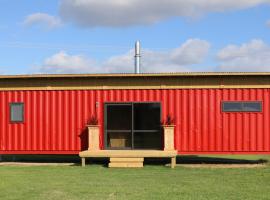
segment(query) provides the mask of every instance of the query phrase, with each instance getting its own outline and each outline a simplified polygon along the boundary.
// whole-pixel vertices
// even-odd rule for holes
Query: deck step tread
[[[144,158],[142,157],[110,157],[110,161],[109,166],[111,168],[142,168],[143,166]]]
[[[142,168],[143,166],[143,162],[134,162],[136,163],[132,162],[122,162],[124,163],[118,162],[110,162],[109,164],[109,168]]]
[[[132,162],[130,163],[136,162],[134,163],[139,162],[143,162],[144,160],[144,158],[129,158],[115,157],[110,157],[110,162],[121,162],[119,163],[124,162]]]

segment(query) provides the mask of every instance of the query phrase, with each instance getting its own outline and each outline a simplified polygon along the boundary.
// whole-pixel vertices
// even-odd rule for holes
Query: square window
[[[10,121],[13,122],[23,122],[24,120],[24,103],[11,103],[10,106]]]

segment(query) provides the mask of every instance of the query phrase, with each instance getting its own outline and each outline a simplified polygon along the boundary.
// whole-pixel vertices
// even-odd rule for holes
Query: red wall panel
[[[1,111],[0,126],[0,153],[3,154],[36,154],[76,154],[82,150],[87,149],[87,133],[86,124],[91,115],[97,115],[101,124],[101,148],[103,148],[103,122],[104,102],[155,101],[161,102],[163,119],[170,113],[175,119],[175,146],[180,154],[227,153],[270,153],[270,109],[269,105],[270,99],[270,94],[269,89],[177,89],[173,90],[102,90],[46,91],[0,91],[0,107]],[[226,100],[248,101],[253,100],[263,101],[263,112],[259,113],[223,113],[221,110],[221,102]],[[25,102],[25,123],[9,123],[9,102]]]

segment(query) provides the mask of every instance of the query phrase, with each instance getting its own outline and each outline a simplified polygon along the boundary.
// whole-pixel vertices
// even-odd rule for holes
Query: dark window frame
[[[10,104],[9,102],[10,112],[10,123],[24,123],[25,119],[24,114],[25,116],[25,107],[24,102],[11,102]],[[21,105],[22,107],[22,119],[20,120],[13,120],[12,117],[12,106],[13,106],[16,105]]]
[[[232,112],[230,113],[262,113],[263,111],[263,101],[222,101],[221,104],[222,112],[228,113]],[[238,103],[242,104],[241,106],[242,110],[225,110],[224,108],[224,104],[226,103]],[[242,109],[244,108],[244,104],[246,103],[259,103],[260,105],[260,110],[253,111],[251,110],[246,110]]]
[[[160,133],[161,140],[161,142],[163,137],[161,133],[162,133],[161,130],[162,132],[161,125],[159,130],[135,130],[134,127],[134,104],[148,104],[155,103],[159,104],[160,108],[160,121],[162,118],[162,103],[158,101],[141,101],[135,102],[137,101],[133,101],[129,102],[104,102],[104,126],[103,124],[104,130],[104,148],[108,150],[126,150],[124,149],[131,150],[141,150],[138,148],[134,148],[134,133],[135,135],[137,131],[138,133],[143,132],[155,133],[154,132]],[[108,130],[106,129],[107,125],[107,119],[106,121],[107,115],[107,106],[109,106],[110,105],[130,105],[132,108],[132,130],[131,128],[132,145],[130,149],[129,147],[123,148],[113,148],[108,146],[107,143],[107,136],[108,132],[111,132],[112,130]],[[123,132],[123,130],[114,130],[115,131],[119,131]]]

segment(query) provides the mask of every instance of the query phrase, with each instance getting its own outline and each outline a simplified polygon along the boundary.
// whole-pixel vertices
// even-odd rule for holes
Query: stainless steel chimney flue
[[[135,46],[135,73],[138,74],[140,73],[140,56],[141,58],[140,51],[140,42],[138,41],[136,41]]]

